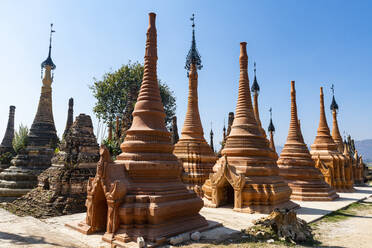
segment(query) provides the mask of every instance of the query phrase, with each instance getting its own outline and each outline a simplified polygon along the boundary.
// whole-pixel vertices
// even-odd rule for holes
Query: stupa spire
[[[333,122],[332,133],[332,137],[338,148],[338,150],[341,154],[343,151],[343,142],[342,137],[339,130],[337,118],[338,110],[339,108],[337,103],[336,103],[334,91],[334,87],[333,83],[331,87],[332,93],[332,102],[330,106],[331,112],[332,110]]]
[[[213,152],[214,150],[214,144],[213,139],[214,135],[212,127],[211,126],[210,137],[210,146],[212,150]]]
[[[14,123],[15,111],[16,107],[14,106],[10,106],[9,109],[9,113],[7,126],[4,137],[1,143],[0,148],[0,155],[4,152],[12,152],[13,150],[12,142],[14,137]]]
[[[265,130],[262,127],[261,121],[260,120],[258,102],[258,97],[260,89],[260,88],[257,81],[256,72],[256,62],[254,62],[254,80],[251,89],[253,96],[253,109],[255,118],[258,126],[263,135],[266,136]]]
[[[194,14],[191,19],[193,31],[192,46],[188,54],[186,61],[186,68],[188,71],[189,82],[188,101],[187,110],[183,127],[181,132],[181,136],[174,149],[174,154],[182,161],[184,170],[182,177],[183,181],[187,186],[190,189],[194,190],[200,196],[202,196],[202,192],[201,187],[212,171],[212,168],[217,158],[216,158],[212,147],[206,142],[200,117],[198,103],[198,74],[197,70],[201,68],[201,62],[200,57],[196,49],[196,45],[194,31],[195,26],[194,21]]]
[[[192,22],[192,40],[191,47],[188,53],[186,59],[185,68],[188,72],[189,71],[191,70],[191,66],[194,65],[195,66],[195,70],[199,70],[202,69],[201,57],[198,51],[196,46],[195,33],[195,16],[193,13],[192,16],[190,19]]]
[[[270,148],[275,152],[276,152],[274,140],[274,136],[275,128],[272,121],[272,109],[271,106],[269,110],[270,114],[270,122],[268,127],[268,131],[270,135]]]
[[[68,114],[66,124],[65,130],[63,134],[63,138],[67,135],[68,131],[72,125],[73,123],[73,110],[74,102],[73,98],[70,98],[68,104]]]

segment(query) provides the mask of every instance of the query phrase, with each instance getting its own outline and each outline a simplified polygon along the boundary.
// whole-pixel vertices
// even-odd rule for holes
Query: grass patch
[[[372,212],[372,204],[371,202],[359,201],[361,202],[356,202],[351,204],[344,208],[333,212],[326,215],[319,221],[322,222],[337,222],[345,220],[349,218],[358,216],[358,212],[362,211],[371,210]],[[318,223],[316,222],[311,224],[316,227]]]

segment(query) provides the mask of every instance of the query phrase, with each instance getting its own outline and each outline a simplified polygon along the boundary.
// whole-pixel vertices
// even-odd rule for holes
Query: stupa
[[[13,153],[14,152],[12,143],[14,136],[14,131],[15,133],[14,127],[15,107],[16,106],[10,106],[9,109],[9,113],[7,126],[4,137],[0,145],[0,155],[4,153],[9,152]]]
[[[9,109],[9,114],[7,126],[4,137],[0,145],[0,156],[4,156],[4,158],[7,157],[7,162],[5,162],[5,160],[0,162],[0,172],[10,166],[10,161],[14,153],[15,153],[13,147],[12,143],[14,136],[14,122],[15,110],[15,106],[10,106]]]
[[[174,116],[172,118],[171,135],[172,133],[172,144],[176,144],[177,143],[179,139],[178,130],[177,122],[177,118],[178,117]]]
[[[315,163],[312,159],[308,149],[303,140],[301,129],[298,122],[296,98],[295,82],[291,80],[291,114],[290,125],[287,140],[277,162],[280,169],[280,174],[288,184],[292,191],[291,199],[303,201],[329,201],[338,198],[338,196],[335,191],[325,182],[324,177],[319,169],[315,167]]]
[[[228,115],[228,126],[227,131],[224,123],[223,132],[223,139],[221,143],[221,147],[217,154],[217,157],[220,158],[221,156],[221,151],[223,150],[226,140],[226,139],[229,134],[231,130],[231,128],[234,118],[234,112],[229,112]]]
[[[331,187],[337,191],[342,192],[346,190],[345,186],[344,167],[344,163],[345,161],[343,155],[337,150],[337,146],[331,137],[329,128],[327,122],[324,109],[324,100],[323,89],[321,86],[320,91],[320,119],[316,137],[313,144],[311,145],[311,149],[310,153],[313,159],[316,163],[320,159],[323,163],[330,171],[328,172],[325,170],[320,169],[323,174],[325,178],[327,183],[329,183]]]
[[[191,20],[192,20],[192,43],[191,48],[187,56],[186,64],[185,68],[188,70],[189,82],[189,90],[187,112],[179,141],[175,144],[173,153],[182,161],[183,167],[182,180],[186,185],[188,189],[193,190],[202,198],[203,192],[201,187],[212,171],[212,169],[217,159],[213,151],[204,138],[204,133],[199,114],[198,99],[198,75],[197,70],[202,68],[201,59],[196,47],[194,24],[194,14]]]
[[[41,93],[37,112],[28,135],[28,142],[27,147],[16,156],[12,161],[12,165],[0,173],[0,197],[17,197],[26,193],[37,185],[37,177],[40,173],[51,165],[51,159],[54,154],[54,150],[57,146],[58,140],[54,123],[52,107],[52,87],[51,87],[53,80],[52,72],[56,67],[51,58],[51,48],[52,34],[54,31],[51,23],[50,41],[48,57],[41,65],[42,71],[44,68],[44,76],[42,81],[43,85],[41,89]]]
[[[103,240],[110,242],[118,247],[126,247],[125,242],[136,241],[138,237],[143,237],[148,244],[161,244],[169,237],[199,228],[207,227],[209,223],[198,213],[204,203],[193,191],[189,191],[181,180],[182,165],[173,153],[173,146],[171,142],[171,134],[167,130],[165,124],[165,114],[157,80],[157,37],[155,23],[155,13],[149,13],[149,27],[147,33],[143,80],[133,114],[133,123],[126,133],[125,139],[121,146],[122,152],[114,162],[110,161],[110,156],[107,149],[102,146],[100,152],[101,158],[97,165],[97,172],[95,178],[90,178],[88,185],[87,210],[86,220],[77,225],[67,225],[87,234],[105,230]]]
[[[270,135],[270,145],[269,145],[272,150],[276,153],[275,143],[274,141],[274,137],[275,127],[272,121],[272,109],[271,107],[269,111],[270,113],[270,122],[268,127],[268,131]]]
[[[337,146],[337,149],[342,156],[344,161],[344,163],[343,170],[341,170],[343,187],[347,190],[349,191],[353,191],[352,168],[352,164],[348,158],[344,155],[344,145],[342,137],[341,137],[338,125],[337,116],[339,108],[339,107],[335,99],[334,90],[334,86],[333,84],[331,88],[333,94],[331,103],[330,108],[332,112],[333,119],[332,134],[332,138]]]
[[[70,98],[68,104],[68,113],[65,129],[63,134],[63,138],[65,137],[68,131],[72,125],[73,123],[73,110],[74,102],[73,98]]]
[[[213,143],[214,138],[214,134],[212,129],[211,127],[210,136],[210,143],[209,144],[213,152],[215,151],[214,148],[214,141]]]
[[[260,122],[258,103],[258,98],[260,90],[259,83],[258,85],[256,74],[256,62],[254,62],[254,78],[251,89],[253,96],[253,109],[255,118],[260,131],[261,131],[264,136],[266,137],[266,135],[265,131],[262,127],[261,120]]]
[[[261,132],[255,118],[250,94],[248,74],[247,70],[248,60],[246,49],[246,42],[240,43],[240,68],[239,91],[238,99],[234,121],[224,147],[221,153],[222,157],[217,162],[213,169],[214,173],[210,174],[209,178],[203,186],[205,205],[211,207],[219,207],[225,204],[234,204],[234,211],[253,213],[251,212],[265,213],[269,213],[276,208],[281,208],[292,209],[298,207],[298,205],[290,201],[291,190],[279,175],[279,169],[276,163],[277,155],[269,146],[269,142]]]
[[[21,212],[35,217],[42,218],[82,212],[86,211],[85,202],[88,179],[96,174],[96,164],[99,159],[99,147],[95,136],[93,132],[93,127],[90,115],[80,114],[69,128],[62,142],[59,147],[59,151],[52,159],[52,166],[41,173],[38,178],[38,186],[23,196],[12,203],[13,207],[17,209],[17,212]]]

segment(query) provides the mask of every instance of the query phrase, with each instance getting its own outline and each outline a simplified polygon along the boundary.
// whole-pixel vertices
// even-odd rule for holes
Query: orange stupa
[[[318,158],[325,166],[326,170],[320,169],[324,176],[327,183],[333,188],[337,191],[342,192],[346,190],[345,188],[344,165],[345,161],[343,155],[338,151],[337,146],[331,136],[329,128],[327,122],[324,109],[324,100],[323,89],[321,86],[320,91],[320,117],[319,126],[317,131],[317,135],[314,142],[311,146],[311,150],[310,153],[314,161],[318,164]]]
[[[266,135],[265,131],[262,127],[261,121],[260,120],[258,102],[258,98],[260,90],[259,83],[258,85],[256,74],[256,62],[254,62],[254,78],[253,83],[251,89],[253,97],[253,108],[254,116],[256,120],[258,127],[262,134],[266,137]]]
[[[247,70],[248,60],[246,49],[246,42],[240,43],[240,68],[239,93],[235,116],[230,134],[228,135],[224,148],[221,153],[222,157],[217,162],[213,169],[214,173],[209,178],[203,186],[205,206],[218,207],[225,204],[234,204],[234,211],[247,212],[269,213],[276,208],[285,208],[290,209],[298,207],[298,205],[290,201],[291,190],[279,175],[279,169],[276,163],[276,154],[269,146],[269,142],[261,132],[258,126],[254,115],[250,93],[248,74]]]
[[[353,191],[352,166],[351,160],[344,154],[344,143],[339,130],[337,118],[339,107],[335,99],[334,92],[334,85],[331,86],[333,94],[332,101],[330,107],[330,108],[332,112],[333,119],[332,132],[332,137],[334,141],[337,146],[337,149],[342,156],[344,161],[344,165],[343,170],[342,180],[343,186],[347,191]]]
[[[171,135],[165,127],[165,114],[161,99],[157,78],[157,36],[155,24],[155,14],[150,12],[147,36],[143,80],[134,110],[132,126],[127,131],[125,139],[121,146],[122,152],[115,161],[111,162],[107,149],[101,147],[101,158],[98,164],[96,177],[88,182],[87,216],[86,221],[81,223],[75,228],[84,233],[91,233],[97,231],[105,231],[103,239],[117,246],[126,247],[125,242],[136,241],[138,237],[143,237],[148,244],[159,244],[165,241],[169,237],[191,230],[207,226],[207,221],[198,213],[204,202],[192,191],[188,190],[181,180],[182,165],[173,153],[173,146],[171,142]]]
[[[280,175],[285,179],[292,191],[291,199],[303,201],[324,201],[337,199],[338,197],[335,191],[325,182],[324,177],[318,168],[315,167],[315,163],[312,159],[308,149],[303,140],[301,129],[298,122],[296,99],[295,82],[291,81],[291,114],[290,125],[287,140],[277,162],[280,169]]]
[[[182,181],[185,183],[188,189],[193,190],[202,198],[203,192],[201,187],[212,171],[213,166],[217,159],[212,149],[205,140],[199,113],[198,102],[198,75],[197,70],[202,68],[200,56],[196,48],[194,25],[194,14],[191,19],[193,22],[192,45],[187,57],[185,68],[189,71],[189,90],[187,110],[183,127],[181,132],[181,136],[179,140],[175,145],[173,153],[182,161],[183,167]]]

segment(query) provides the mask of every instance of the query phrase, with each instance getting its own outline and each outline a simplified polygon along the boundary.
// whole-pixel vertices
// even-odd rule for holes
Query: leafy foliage
[[[143,65],[137,62],[133,63],[129,62],[128,64],[124,65],[116,71],[104,74],[102,80],[93,79],[94,81],[90,88],[97,101],[93,110],[98,119],[102,119],[107,124],[112,123],[116,118],[116,117],[128,119],[128,122],[131,122],[131,116],[127,117],[122,115],[131,115],[140,89],[144,72],[144,68]],[[158,81],[161,95],[166,115],[166,125],[170,124],[172,116],[175,114],[176,106],[176,101],[173,93],[167,85],[159,80]],[[129,127],[132,123],[128,123]]]
[[[111,140],[106,139],[102,141],[103,145],[105,145],[109,151],[111,156],[112,156],[112,159],[115,160],[117,155],[119,155],[121,153],[120,144],[121,144],[120,140],[113,139]]]
[[[0,155],[0,164],[10,164],[11,161],[14,156],[14,154],[10,152],[7,152]]]
[[[22,149],[26,148],[28,140],[28,134],[29,130],[27,126],[23,126],[22,123],[19,127],[18,131],[15,132],[13,141],[12,142],[13,147],[14,151],[18,154]]]

